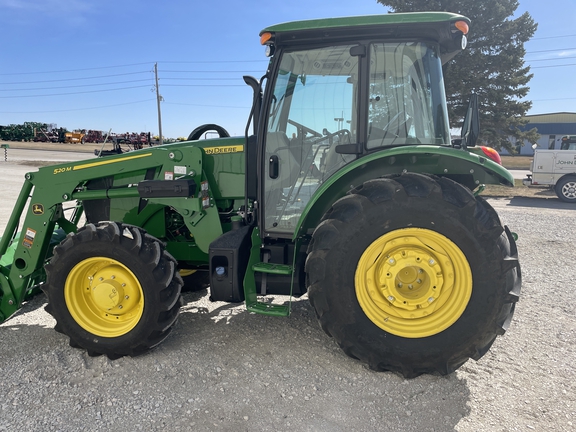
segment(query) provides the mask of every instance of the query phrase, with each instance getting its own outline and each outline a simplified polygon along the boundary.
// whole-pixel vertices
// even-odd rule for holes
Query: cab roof
[[[462,21],[469,25],[471,21],[466,17],[458,14],[447,12],[411,12],[409,13],[391,13],[387,14],[317,19],[290,22],[273,25],[262,30],[260,36],[266,33],[271,33],[272,37],[268,43],[281,46],[329,41],[340,42],[367,39],[413,39],[430,40],[438,42],[441,47],[442,61],[446,61],[462,49],[462,38],[463,32],[455,26],[456,22]]]

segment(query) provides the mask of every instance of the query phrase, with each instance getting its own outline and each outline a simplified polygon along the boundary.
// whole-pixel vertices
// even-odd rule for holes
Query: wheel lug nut
[[[408,288],[411,290],[413,289],[413,285],[411,284],[407,286],[409,287]]]
[[[397,287],[398,285],[398,288],[402,288],[403,286],[403,284],[402,283],[398,283]]]
[[[118,305],[118,309],[122,309],[124,307],[122,305]]]
[[[421,284],[422,282],[422,280],[421,279],[417,279],[416,282],[416,283]]]
[[[392,302],[396,299],[392,296],[388,296],[387,299],[391,302]]]
[[[111,279],[115,279],[115,276],[113,275],[109,278]]]
[[[392,258],[390,258],[389,261],[389,263],[393,265],[394,263],[395,265],[395,260]]]
[[[100,276],[99,281],[103,281],[103,277],[101,277]]]

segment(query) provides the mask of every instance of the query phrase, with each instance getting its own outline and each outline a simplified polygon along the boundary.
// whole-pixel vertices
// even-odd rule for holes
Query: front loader
[[[56,330],[70,337],[70,345],[112,358],[143,353],[167,337],[179,314],[182,287],[195,289],[207,281],[213,301],[244,302],[248,311],[273,316],[289,316],[291,302],[271,302],[280,295],[299,297],[307,294],[322,327],[348,355],[367,363],[371,369],[396,371],[409,378],[424,373],[450,374],[470,358],[479,359],[508,327],[520,292],[521,276],[514,237],[479,193],[485,184],[513,185],[513,179],[492,149],[474,146],[478,135],[478,107],[473,96],[460,140],[451,140],[441,66],[464,48],[470,20],[454,13],[430,12],[313,20],[279,24],[263,30],[260,36],[271,62],[262,78],[243,77],[255,94],[245,137],[233,138],[219,125],[200,126],[185,142],[154,147],[101,158],[46,167],[28,174],[0,244],[0,322],[9,318],[29,296],[42,289],[49,299],[46,309],[56,320]],[[221,138],[198,141],[199,137],[212,128]]]

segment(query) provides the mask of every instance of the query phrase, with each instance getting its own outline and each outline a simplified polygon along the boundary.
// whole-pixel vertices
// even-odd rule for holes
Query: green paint
[[[355,27],[361,27],[404,24],[402,25],[415,25],[423,23],[434,23],[451,22],[459,20],[463,20],[469,23],[469,19],[461,15],[445,12],[415,12],[413,13],[399,13],[379,15],[373,15],[306,20],[291,22],[274,25],[266,28],[260,32],[260,35],[266,32],[290,32],[308,30],[315,30],[345,28],[349,29],[353,32]]]

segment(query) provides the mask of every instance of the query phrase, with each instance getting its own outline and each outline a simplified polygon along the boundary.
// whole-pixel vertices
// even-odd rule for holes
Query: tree
[[[513,18],[519,3],[515,0],[376,0],[380,3],[391,8],[393,12],[441,11],[459,13],[471,19],[468,47],[443,67],[450,120],[452,127],[462,123],[467,106],[467,100],[472,91],[479,96],[481,130],[479,141],[497,149],[506,148],[511,154],[515,153],[511,137],[520,143],[526,141],[534,143],[540,138],[535,128],[528,131],[522,131],[518,128],[528,123],[524,116],[532,105],[531,101],[520,101],[529,91],[528,83],[532,77],[529,66],[525,66],[524,59],[525,51],[524,44],[534,35],[537,25],[528,12]]]

